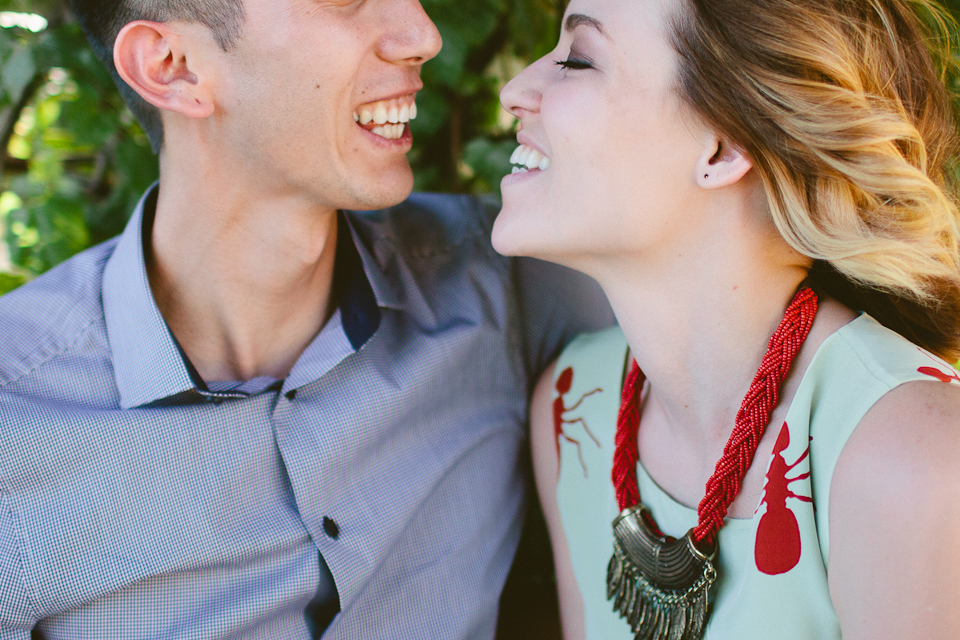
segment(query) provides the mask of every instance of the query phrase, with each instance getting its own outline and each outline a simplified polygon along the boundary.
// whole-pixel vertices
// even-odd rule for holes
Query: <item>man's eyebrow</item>
[[[591,26],[598,30],[601,34],[606,35],[602,24],[600,21],[583,14],[571,14],[565,19],[564,30],[568,32],[572,31],[577,27],[582,25]]]

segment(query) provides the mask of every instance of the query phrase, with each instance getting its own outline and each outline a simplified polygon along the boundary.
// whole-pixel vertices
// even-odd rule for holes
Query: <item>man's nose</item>
[[[441,49],[442,41],[439,31],[425,12],[419,0],[393,0],[385,13],[389,25],[379,43],[378,52],[383,59],[393,62],[407,62],[413,64],[421,64],[436,56]]]

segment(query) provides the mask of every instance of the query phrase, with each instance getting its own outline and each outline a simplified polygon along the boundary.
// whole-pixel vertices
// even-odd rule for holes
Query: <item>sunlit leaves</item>
[[[53,0],[38,2],[23,1],[0,3],[0,9],[31,11],[50,17],[50,27],[37,33],[18,27],[0,29],[0,126],[5,114],[15,113],[15,122],[11,123],[0,187],[0,228],[4,245],[0,251],[0,277],[0,292],[44,271],[85,248],[118,233],[143,190],[157,177],[156,161],[143,134],[125,108],[106,70],[90,51],[78,25],[65,21],[64,3]]]

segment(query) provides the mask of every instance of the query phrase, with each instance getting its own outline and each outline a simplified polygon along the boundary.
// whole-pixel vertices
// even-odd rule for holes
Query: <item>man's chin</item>
[[[407,199],[412,192],[414,185],[414,177],[408,164],[404,170],[392,172],[391,175],[380,178],[363,185],[354,185],[354,203],[340,208],[358,210],[373,210],[382,209],[397,205]]]

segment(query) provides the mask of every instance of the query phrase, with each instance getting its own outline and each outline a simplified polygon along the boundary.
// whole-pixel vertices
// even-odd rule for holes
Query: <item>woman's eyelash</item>
[[[569,70],[583,70],[592,68],[592,65],[587,61],[570,57],[566,60],[562,60],[555,61],[555,64]]]

